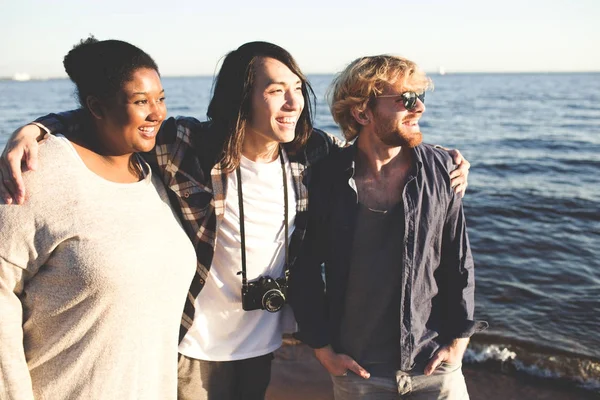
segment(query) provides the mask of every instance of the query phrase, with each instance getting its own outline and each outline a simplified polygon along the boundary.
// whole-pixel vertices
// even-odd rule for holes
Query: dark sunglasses
[[[382,95],[375,97],[380,98],[385,98],[400,97],[405,108],[409,111],[413,111],[416,107],[417,103],[417,99],[421,100],[422,103],[424,103],[425,97],[425,91],[419,94],[415,92],[411,91],[407,91],[400,94]]]

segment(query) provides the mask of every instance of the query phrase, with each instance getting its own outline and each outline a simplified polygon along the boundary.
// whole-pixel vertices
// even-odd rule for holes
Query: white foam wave
[[[517,356],[517,354],[505,347],[501,348],[497,345],[488,345],[490,346],[485,346],[479,349],[468,348],[464,356],[464,361],[468,363],[480,363],[484,362],[488,360],[493,360],[497,361],[504,362],[508,360],[514,360]]]
[[[564,379],[572,381],[578,386],[584,389],[600,393],[600,381],[594,377],[594,373],[590,374],[583,371],[589,368],[577,369],[577,372],[568,368],[559,360],[554,357],[550,357],[545,359],[539,358],[523,357],[519,357],[516,352],[511,350],[507,347],[495,345],[473,345],[466,350],[463,361],[466,363],[475,364],[484,363],[489,361],[501,363],[501,370],[506,371],[506,365],[515,370],[535,377],[547,379]]]

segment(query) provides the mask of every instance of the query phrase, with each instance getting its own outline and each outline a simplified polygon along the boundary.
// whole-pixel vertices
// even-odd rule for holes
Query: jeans
[[[179,353],[178,372],[178,400],[263,400],[270,381],[271,369],[271,362],[274,354],[270,353],[266,355],[248,359],[231,361],[209,361],[193,359]]]
[[[368,379],[364,379],[349,371],[346,376],[332,376],[335,400],[395,400],[400,399],[423,400],[468,400],[469,396],[460,364],[451,364],[443,363],[429,376],[425,376],[421,370],[408,372],[397,371],[396,376],[387,378],[372,376]]]

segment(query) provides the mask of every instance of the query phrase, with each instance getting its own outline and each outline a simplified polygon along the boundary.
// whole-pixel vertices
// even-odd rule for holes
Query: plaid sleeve
[[[194,150],[194,143],[193,139],[194,135],[199,133],[203,123],[192,117],[171,117],[164,121],[157,136],[156,146],[154,150],[156,154],[156,162],[163,174],[164,183],[168,185],[174,177],[177,171],[195,168],[195,165],[185,165],[190,163],[194,164],[193,160],[196,158]]]
[[[85,114],[85,110],[80,109],[48,114],[39,118],[34,121],[37,126],[45,128],[46,132],[51,134],[66,133],[71,133],[79,131],[81,128],[81,121]]]

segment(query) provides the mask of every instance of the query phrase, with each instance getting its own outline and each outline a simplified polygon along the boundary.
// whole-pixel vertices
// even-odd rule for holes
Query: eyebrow
[[[277,85],[281,85],[285,86],[288,85],[287,82],[279,81],[272,81],[272,80],[267,83],[267,86],[275,84]],[[302,82],[299,78],[297,81],[292,84],[292,85],[301,84]]]
[[[146,95],[149,93],[147,92],[136,92],[132,93],[132,95]],[[163,94],[165,91],[163,88],[159,93],[159,94]]]

